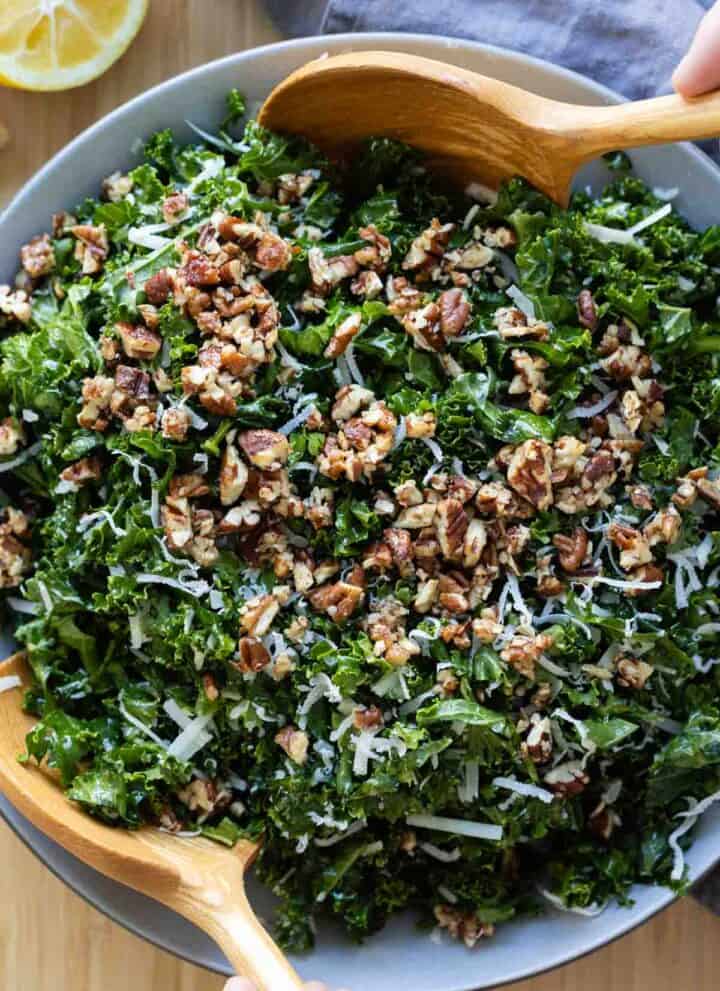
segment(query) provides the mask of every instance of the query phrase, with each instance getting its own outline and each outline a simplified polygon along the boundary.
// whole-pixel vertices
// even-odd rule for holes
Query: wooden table
[[[221,991],[221,979],[180,962],[122,930],[72,894],[31,856],[3,824],[0,828],[0,858],[3,894],[0,903],[0,988],[12,991]],[[183,70],[222,55],[273,40],[278,36],[255,0],[154,0],[148,19],[132,48],[100,81],[72,93],[43,95],[0,90],[0,118],[11,130],[11,143],[0,154],[0,207],[30,175],[75,134],[130,97]],[[619,942],[547,976],[511,986],[514,991],[708,991],[717,987],[720,968],[720,921],[687,898]]]

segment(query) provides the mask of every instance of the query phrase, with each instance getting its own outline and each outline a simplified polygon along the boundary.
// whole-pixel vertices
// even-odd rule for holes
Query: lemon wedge
[[[0,0],[0,84],[30,90],[59,90],[79,86],[98,77],[121,56],[137,33],[147,12],[148,0]]]

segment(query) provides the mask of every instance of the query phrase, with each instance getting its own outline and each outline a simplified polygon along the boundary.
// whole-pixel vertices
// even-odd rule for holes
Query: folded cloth
[[[582,73],[636,100],[668,90],[673,69],[687,49],[699,21],[711,0],[514,0],[424,0],[267,0],[268,9],[282,30],[293,35],[370,31],[434,33],[471,39],[533,54]]]
[[[289,35],[304,36],[325,33],[384,31],[427,33],[466,38],[525,52],[580,72],[635,100],[669,90],[672,72],[688,47],[702,14],[713,4],[710,0],[525,0],[428,0],[265,0],[278,26]],[[720,867],[693,888],[694,896],[720,915]],[[703,148],[718,157],[718,141],[704,143]]]

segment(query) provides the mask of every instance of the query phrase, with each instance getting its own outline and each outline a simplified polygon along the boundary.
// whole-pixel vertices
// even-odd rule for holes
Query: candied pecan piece
[[[638,690],[642,689],[655,670],[653,666],[645,662],[635,658],[629,657],[621,657],[616,661],[617,682],[620,686]]]
[[[293,762],[299,765],[305,764],[308,756],[309,738],[307,734],[291,725],[285,727],[276,734],[274,738],[275,742],[285,751]]]
[[[185,410],[178,407],[171,407],[164,412],[162,420],[162,434],[165,438],[181,442],[185,440],[190,424],[190,414]]]
[[[89,225],[76,225],[71,228],[71,232],[76,239],[75,256],[81,263],[83,274],[95,274],[101,270],[109,252],[109,243],[106,230],[104,225],[95,226]]]
[[[364,597],[364,592],[362,588],[348,581],[338,581],[331,585],[326,585],[310,593],[308,597],[313,608],[320,612],[325,611],[336,623],[342,623],[351,615],[361,603]]]
[[[577,309],[579,321],[582,326],[592,331],[596,330],[598,323],[598,312],[596,304],[591,291],[587,288],[581,290],[577,298]]]
[[[571,535],[557,534],[553,536],[553,544],[558,549],[560,565],[567,573],[574,574],[581,567],[586,555],[589,541],[586,531],[581,527],[576,527]]]
[[[90,481],[99,481],[102,476],[102,467],[99,458],[94,456],[81,459],[65,468],[60,474],[61,480],[77,488]]]
[[[206,256],[192,250],[185,257],[184,263],[179,273],[185,280],[188,286],[199,288],[218,285],[220,281],[219,272]]]
[[[392,556],[392,559],[402,576],[412,572],[412,562],[414,554],[412,539],[407,530],[396,528],[389,528],[384,531],[383,535]]]
[[[554,767],[544,775],[544,783],[556,794],[562,797],[572,797],[582,792],[590,779],[583,769],[580,761],[567,761]]]
[[[258,672],[267,666],[271,660],[269,652],[262,642],[257,638],[253,636],[242,636],[238,643],[240,658],[238,665],[239,669],[245,672]]]
[[[358,413],[361,408],[369,406],[375,397],[372,391],[357,385],[347,385],[340,388],[336,394],[334,403],[331,410],[332,419],[338,422],[348,420]]]
[[[266,429],[252,429],[241,432],[238,436],[238,443],[250,461],[253,465],[264,470],[276,470],[282,467],[287,461],[289,453],[289,444],[287,439],[283,434]]]
[[[535,715],[532,720],[530,729],[520,747],[522,755],[537,764],[545,763],[552,756],[553,744],[550,719],[546,717],[540,717]]]
[[[482,937],[491,937],[494,932],[494,926],[490,923],[482,922],[475,913],[464,911],[456,907],[446,904],[436,904],[433,911],[437,922],[440,928],[447,929],[449,934],[455,939],[462,940],[468,949],[472,949]]]
[[[551,480],[552,448],[542,440],[530,439],[519,445],[515,450],[509,464],[507,474],[508,482],[517,493],[540,510],[548,509],[553,501],[553,496]]]
[[[444,347],[446,342],[440,328],[441,314],[439,305],[433,301],[421,308],[414,309],[403,316],[400,321],[405,330],[413,339],[417,347],[422,350],[441,351]]]
[[[162,205],[162,213],[164,221],[169,224],[175,224],[187,210],[189,205],[189,198],[186,192],[173,192],[164,199]]]
[[[437,503],[434,523],[440,547],[445,558],[449,560],[460,558],[469,524],[468,516],[461,501],[453,499],[444,499]]]
[[[553,638],[550,634],[541,634],[535,635],[515,634],[501,652],[501,658],[513,667],[526,678],[533,679],[535,675],[535,666],[539,658],[545,650],[552,646]]]
[[[148,301],[151,305],[160,306],[166,302],[174,287],[174,279],[171,273],[168,269],[164,268],[151,276],[145,283],[143,288]]]
[[[52,272],[55,267],[55,258],[53,246],[48,234],[44,233],[34,237],[26,244],[22,246],[20,254],[23,268],[32,279],[38,279]]]
[[[115,387],[127,396],[137,400],[149,399],[151,395],[150,385],[151,381],[149,374],[135,367],[123,365],[118,365],[115,374]]]
[[[244,490],[249,478],[249,473],[247,468],[234,445],[228,445],[223,453],[219,481],[220,498],[222,505],[228,506],[236,502]]]
[[[438,299],[438,303],[440,310],[440,326],[442,334],[447,338],[459,336],[464,329],[470,316],[470,305],[461,289],[455,288],[442,292]]]
[[[340,323],[334,332],[324,352],[324,356],[328,358],[335,358],[345,353],[350,343],[360,330],[362,323],[362,314],[358,311],[353,313]]]
[[[152,360],[158,353],[162,346],[162,339],[158,333],[141,325],[135,325],[124,322],[118,322],[115,326],[120,336],[125,354],[130,358],[142,360]]]
[[[255,253],[255,262],[262,269],[273,272],[287,269],[292,260],[292,250],[289,244],[277,235],[266,231],[261,237]]]
[[[608,528],[607,535],[609,540],[616,546],[621,549],[620,560],[621,567],[627,571],[651,562],[653,558],[648,539],[639,531],[631,527],[613,521]]]
[[[375,704],[368,707],[356,707],[353,711],[353,725],[359,730],[366,730],[382,726],[383,724],[383,716],[381,711]]]

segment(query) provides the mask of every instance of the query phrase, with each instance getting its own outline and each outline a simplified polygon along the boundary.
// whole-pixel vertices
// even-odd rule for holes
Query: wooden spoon
[[[203,929],[221,948],[238,973],[251,978],[262,991],[301,991],[303,982],[258,921],[245,895],[244,874],[259,851],[259,844],[241,841],[231,851],[203,838],[179,838],[148,827],[133,831],[107,826],[87,815],[65,797],[52,774],[43,768],[18,763],[17,756],[25,751],[25,737],[35,721],[21,710],[23,687],[0,693],[0,789],[11,802],[35,826],[76,857],[104,875],[152,897]],[[17,675],[28,684],[29,672],[21,654],[0,663],[0,676]]]
[[[496,189],[503,180],[520,175],[561,205],[568,205],[571,180],[580,166],[607,151],[679,140],[704,138],[720,134],[720,91],[689,100],[676,95],[610,106],[584,106],[559,102],[450,64],[399,52],[365,51],[317,59],[298,69],[274,89],[260,110],[259,122],[271,130],[306,136],[333,159],[346,157],[369,135],[397,138],[428,153],[429,165],[464,186],[475,180]]]

